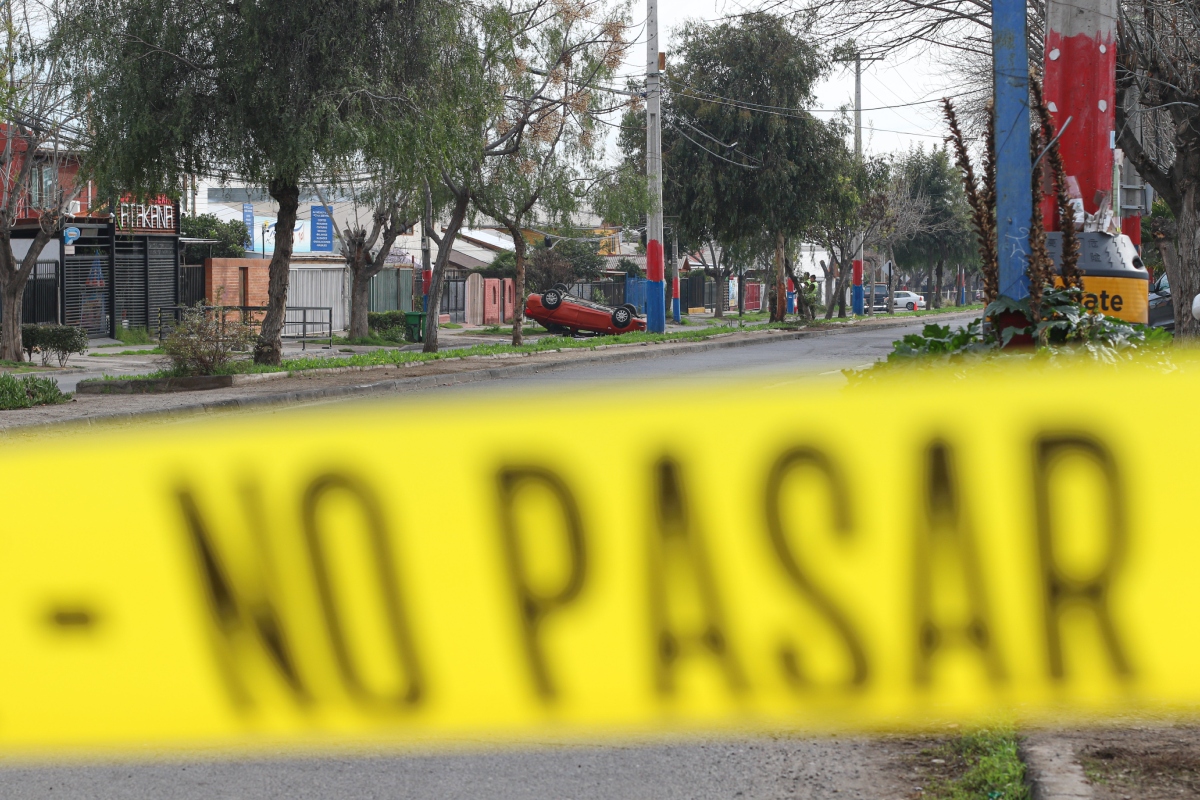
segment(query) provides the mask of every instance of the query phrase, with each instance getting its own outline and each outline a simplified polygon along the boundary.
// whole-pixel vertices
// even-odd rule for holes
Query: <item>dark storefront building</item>
[[[179,213],[176,205],[165,200],[154,204],[118,203],[117,213],[111,217],[76,218],[55,248],[48,247],[25,288],[24,322],[68,324],[85,328],[92,337],[113,336],[117,328],[156,327],[160,308],[175,306],[179,301]]]

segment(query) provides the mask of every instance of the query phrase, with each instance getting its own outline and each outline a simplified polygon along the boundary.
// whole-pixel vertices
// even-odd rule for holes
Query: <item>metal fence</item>
[[[58,322],[59,310],[57,261],[38,261],[26,284],[23,297],[22,322],[38,324],[54,324]]]
[[[333,322],[335,318],[334,309],[327,307],[299,307],[287,306],[285,310],[284,328],[281,338],[295,338],[301,340],[304,350],[309,339],[327,339],[331,347],[334,330]],[[223,320],[237,319],[256,329],[260,328],[267,310],[267,306],[221,306]],[[161,342],[176,327],[189,307],[183,306],[160,307],[157,311],[157,337]],[[203,305],[202,310],[207,314],[212,314],[218,307]]]
[[[344,266],[331,267],[309,267],[291,268],[286,303],[288,309],[313,308],[332,308],[330,323],[333,331],[347,330],[348,324],[348,271]],[[300,336],[300,328],[289,318],[284,330],[284,336]]]
[[[57,262],[49,261],[38,261],[25,284],[22,302],[22,324],[57,324],[59,310],[58,293]]]
[[[463,324],[466,320],[465,306],[466,296],[466,279],[448,279],[443,282],[439,314],[450,316],[450,322]]]
[[[626,304],[626,286],[625,281],[605,281],[576,283],[570,287],[569,292],[577,297],[615,307]]]
[[[202,302],[206,299],[204,273],[204,265],[186,265],[179,268],[179,305],[191,306]]]

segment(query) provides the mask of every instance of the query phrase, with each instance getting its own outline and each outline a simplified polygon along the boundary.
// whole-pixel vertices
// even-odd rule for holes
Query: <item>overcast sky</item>
[[[947,90],[947,79],[931,57],[907,56],[864,66],[862,85],[864,151],[877,154],[906,149],[915,144],[941,144],[944,128],[937,100],[954,89]],[[672,43],[671,34],[686,18],[717,20],[724,14],[741,10],[737,4],[728,0],[659,0],[659,30],[662,49],[670,51]],[[843,105],[853,106],[854,81],[852,64],[834,71],[817,89],[819,108],[834,110]],[[626,74],[644,73],[646,56],[645,19],[645,0],[635,0],[630,14],[638,27],[639,36],[627,59]],[[927,100],[934,102],[897,109],[878,108]]]

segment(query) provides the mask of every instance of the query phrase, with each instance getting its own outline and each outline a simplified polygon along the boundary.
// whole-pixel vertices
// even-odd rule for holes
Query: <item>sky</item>
[[[869,155],[905,150],[914,145],[940,145],[945,132],[938,102],[942,96],[956,92],[947,86],[951,79],[929,55],[897,55],[886,61],[864,65],[862,83],[863,127],[863,151]],[[659,24],[660,48],[670,52],[672,43],[672,31],[688,18],[715,20],[726,14],[739,11],[741,6],[729,0],[659,0]],[[836,69],[817,89],[818,107],[829,110],[818,115],[827,118],[842,105],[853,107],[854,91],[854,65],[849,65]],[[646,12],[645,0],[634,0],[630,15],[637,25],[638,37],[627,58],[623,73],[629,75],[644,73],[646,56],[645,16]],[[921,101],[931,102],[886,110],[880,107],[916,103]]]

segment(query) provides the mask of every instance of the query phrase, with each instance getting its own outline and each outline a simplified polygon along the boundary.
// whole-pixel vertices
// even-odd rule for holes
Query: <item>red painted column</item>
[[[1115,128],[1115,76],[1116,54],[1114,40],[1117,16],[1117,0],[1049,0],[1047,5],[1048,27],[1045,43],[1045,97],[1057,131],[1067,126],[1058,141],[1067,174],[1076,180],[1086,212],[1096,214],[1105,195],[1111,196],[1113,173],[1112,135]],[[1060,231],[1054,201],[1046,197],[1041,205],[1046,230]]]

